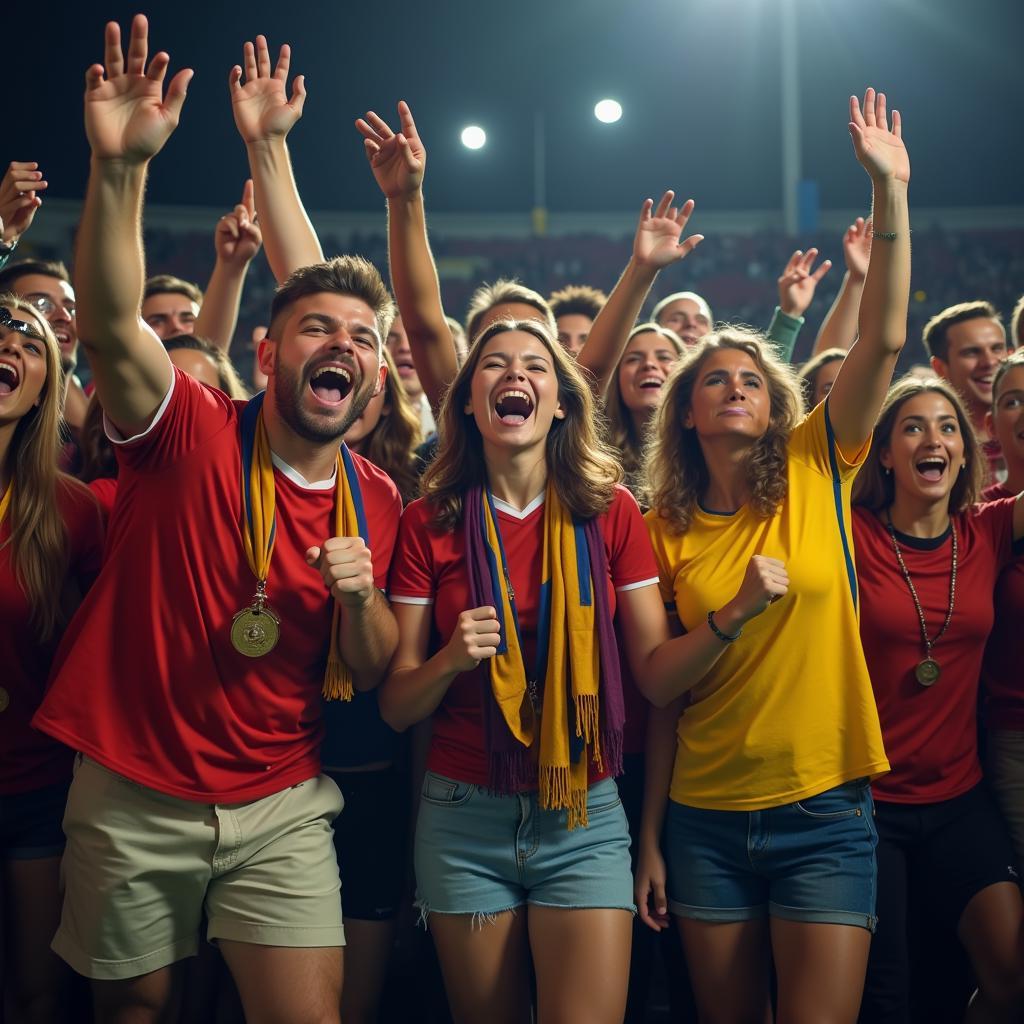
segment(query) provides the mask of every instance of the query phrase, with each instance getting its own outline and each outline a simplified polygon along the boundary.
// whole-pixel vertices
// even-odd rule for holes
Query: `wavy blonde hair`
[[[45,341],[46,374],[38,402],[17,423],[7,457],[13,491],[9,508],[10,535],[4,546],[10,545],[14,574],[31,607],[31,623],[41,643],[50,640],[63,622],[62,599],[68,563],[67,531],[58,502],[59,488],[78,488],[87,491],[82,484],[57,469],[61,446],[62,408],[65,384],[58,343],[50,325],[29,302],[11,294],[0,295],[0,306],[22,314],[38,327]]]
[[[624,402],[619,385],[619,371],[628,351],[628,346],[635,337],[645,333],[654,333],[666,339],[680,358],[686,351],[686,346],[675,332],[654,322],[636,325],[628,335],[625,348],[608,380],[604,396],[604,408],[607,424],[608,442],[620,455],[626,485],[635,495],[641,487],[644,451],[650,429],[638,430],[631,412]],[[648,423],[648,429],[654,421],[653,415]]]
[[[390,352],[384,347],[383,360],[388,370],[384,385],[386,402],[391,410],[380,419],[373,431],[364,439],[360,452],[364,457],[388,474],[398,489],[404,504],[412,500],[418,495],[420,476],[415,448],[422,442],[422,427],[420,418],[399,381],[396,368]]]
[[[978,500],[984,486],[987,469],[984,456],[974,428],[956,389],[945,380],[937,377],[923,379],[907,375],[893,384],[886,396],[876,423],[869,452],[855,480],[852,495],[852,504],[863,506],[875,512],[883,511],[891,506],[895,497],[895,475],[886,472],[880,461],[882,451],[891,445],[892,435],[899,412],[906,402],[920,395],[930,393],[942,395],[954,409],[964,445],[965,468],[957,475],[949,496],[949,512],[953,515],[964,512]]]
[[[558,399],[565,414],[563,419],[554,419],[546,439],[545,457],[547,469],[562,503],[573,514],[586,520],[606,512],[613,498],[614,486],[622,477],[616,454],[603,440],[603,423],[590,385],[572,357],[558,344],[553,330],[545,322],[533,320],[497,320],[474,338],[467,358],[443,400],[438,423],[440,444],[438,454],[424,475],[420,489],[433,507],[435,527],[451,531],[461,522],[464,496],[471,486],[488,484],[482,439],[472,414],[465,413],[473,378],[484,347],[493,337],[509,331],[526,332],[541,341],[550,355],[558,383]]]
[[[691,405],[694,386],[706,361],[716,352],[729,348],[747,354],[765,379],[770,399],[770,414],[767,432],[751,444],[745,456],[745,470],[750,488],[750,506],[764,519],[774,515],[787,496],[787,447],[790,434],[805,412],[800,384],[792,368],[778,357],[777,350],[763,334],[744,327],[729,326],[707,335],[683,357],[669,379],[652,428],[647,454],[645,500],[678,534],[686,531],[711,480],[696,428],[682,426]]]

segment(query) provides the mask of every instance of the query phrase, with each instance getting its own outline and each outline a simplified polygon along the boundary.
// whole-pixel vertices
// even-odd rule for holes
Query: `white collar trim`
[[[304,489],[317,491],[330,489],[336,486],[337,467],[335,466],[330,478],[320,481],[310,482],[300,473],[288,464],[276,454],[271,452],[273,466],[290,480],[298,486]]]
[[[521,510],[502,500],[494,496],[493,501],[496,511],[500,511],[518,520],[523,520],[533,513],[536,509],[542,506],[544,501],[545,493],[542,491],[539,495],[529,502],[525,508]]]

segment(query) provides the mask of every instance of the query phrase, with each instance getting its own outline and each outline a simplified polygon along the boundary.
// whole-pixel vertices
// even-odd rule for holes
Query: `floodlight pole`
[[[795,9],[795,0],[780,0],[781,116],[782,187],[784,229],[788,236],[796,236],[799,227],[798,210],[798,189],[801,176],[801,135],[799,93],[799,50]]]
[[[546,195],[546,144],[544,112],[537,109],[534,116],[534,169],[532,226],[534,236],[542,236],[546,234],[547,222]]]

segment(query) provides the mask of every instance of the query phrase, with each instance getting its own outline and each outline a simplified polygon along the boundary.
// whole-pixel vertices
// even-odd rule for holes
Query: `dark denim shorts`
[[[752,812],[699,809],[669,801],[665,839],[670,910],[677,916],[712,922],[738,922],[768,915],[789,920],[859,926],[874,932],[876,921],[876,832],[870,784],[858,779],[794,803]]]
[[[484,918],[526,904],[571,909],[610,908],[634,911],[627,822],[614,780],[609,778],[591,785],[588,796],[589,826],[568,830],[566,811],[539,809],[536,792],[496,796],[483,787],[427,772],[422,788],[415,843],[417,903],[423,913],[472,914]]]

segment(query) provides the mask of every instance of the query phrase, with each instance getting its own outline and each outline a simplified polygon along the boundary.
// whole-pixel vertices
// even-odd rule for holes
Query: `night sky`
[[[151,20],[151,50],[168,49],[174,69],[188,64],[196,71],[179,129],[154,164],[149,201],[223,207],[234,202],[246,172],[245,155],[231,118],[226,81],[244,40],[266,32],[274,52],[282,40],[293,44],[293,69],[307,75],[306,113],[290,139],[304,201],[313,209],[370,210],[382,207],[351,121],[370,107],[392,115],[397,98],[410,101],[428,149],[428,203],[436,211],[524,211],[531,207],[533,111],[543,109],[548,129],[548,208],[569,211],[623,210],[671,185],[709,209],[752,209],[779,206],[779,50],[776,0],[548,0],[325,3],[160,1],[141,8]],[[798,0],[804,175],[819,181],[822,207],[849,207],[866,199],[866,178],[851,156],[846,98],[876,84],[902,112],[914,169],[915,206],[1024,205],[1024,2],[1007,0]],[[80,117],[83,71],[102,56],[103,21],[117,17],[125,26],[136,5],[86,2],[37,8],[5,3],[3,137],[0,160],[38,159],[51,184],[50,195],[78,198],[84,187],[88,156]],[[594,102],[607,95],[620,99],[626,114],[617,126],[600,125],[592,115]],[[462,126],[476,122],[489,131],[485,150],[471,154],[457,140]]]

